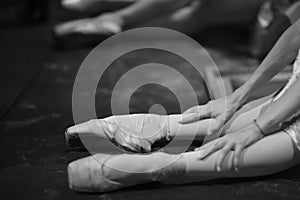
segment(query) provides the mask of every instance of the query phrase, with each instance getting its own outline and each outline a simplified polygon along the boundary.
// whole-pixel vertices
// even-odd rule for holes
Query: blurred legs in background
[[[296,0],[268,0],[261,6],[258,12],[254,29],[252,36],[252,44],[250,49],[252,56],[262,60],[267,54],[274,45],[283,32],[292,24],[295,23],[300,16],[300,1]]]
[[[64,41],[67,47],[67,42],[69,36],[79,36],[83,37],[87,35],[95,37],[89,37],[89,38],[98,42],[108,37],[127,29],[131,28],[147,26],[170,28],[187,34],[194,34],[206,27],[211,26],[227,24],[246,24],[254,20],[255,18],[256,11],[264,0],[254,0],[250,1],[246,0],[225,0],[221,2],[217,0],[212,0],[202,3],[196,0],[173,1],[143,0],[136,0],[134,3],[130,2],[128,6],[122,9],[101,14],[95,17],[71,21],[57,25],[54,29],[54,35],[57,40],[63,46]],[[99,3],[94,6],[100,6],[100,1],[95,1]]]

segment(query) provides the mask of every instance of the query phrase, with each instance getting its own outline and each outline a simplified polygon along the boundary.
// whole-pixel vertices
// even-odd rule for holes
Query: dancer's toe
[[[96,155],[80,159],[70,163],[68,166],[68,171],[69,187],[74,190],[84,192],[102,192],[111,191],[122,187],[122,185],[116,182],[110,180],[105,177],[103,173],[103,167],[108,158],[114,157],[109,155],[103,154],[98,154]]]

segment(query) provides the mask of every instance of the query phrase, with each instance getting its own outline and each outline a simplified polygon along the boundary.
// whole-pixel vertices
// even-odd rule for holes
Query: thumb
[[[223,128],[224,124],[224,116],[222,115],[217,117],[216,116],[215,121],[211,126],[208,131],[208,135],[213,134],[215,134]]]
[[[199,113],[193,113],[191,114],[183,115],[183,117],[179,123],[184,124],[195,122],[199,120],[200,120],[201,116],[201,114]]]
[[[200,109],[200,107],[199,106],[196,106],[192,107],[188,109],[184,112],[181,114],[189,114],[198,112]]]

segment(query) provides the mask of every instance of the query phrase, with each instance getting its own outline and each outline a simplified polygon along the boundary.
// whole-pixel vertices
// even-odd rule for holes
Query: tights
[[[229,177],[251,177],[271,174],[288,168],[296,164],[300,161],[300,155],[299,151],[296,147],[289,135],[284,132],[279,132],[272,135],[265,137],[256,143],[250,146],[243,151],[240,160],[239,171],[234,171],[232,162],[233,153],[229,153],[222,165],[221,172],[217,172],[216,167],[216,159],[219,153],[218,151],[203,160],[198,159],[198,152],[187,152],[179,154],[171,154],[159,152],[145,155],[134,154],[123,156],[117,156],[107,162],[108,166],[118,166],[122,168],[120,171],[134,170],[132,172],[147,170],[152,170],[156,168],[161,168],[170,163],[168,166],[172,171],[184,171],[184,176],[175,179],[177,183],[183,183]],[[134,115],[130,115],[114,116],[106,118],[105,120],[117,123],[119,125],[141,130],[142,137],[154,137],[161,125],[168,119],[169,123],[169,130],[171,135],[179,139],[189,139],[194,136],[198,139],[204,138],[210,123],[214,123],[213,119],[202,120],[191,124],[181,125],[179,122],[182,116],[178,115],[163,116],[150,114],[138,114]],[[253,121],[259,114],[265,105],[270,102],[270,97],[266,97],[251,102],[247,104],[233,116],[233,118],[226,124],[228,133],[240,129]],[[120,174],[111,173],[109,178],[114,179],[121,178]],[[87,128],[83,125],[76,125],[76,130],[80,132]],[[141,117],[144,117],[143,127],[139,127]],[[171,179],[173,175],[163,177],[166,180]],[[211,140],[215,139],[212,136]]]

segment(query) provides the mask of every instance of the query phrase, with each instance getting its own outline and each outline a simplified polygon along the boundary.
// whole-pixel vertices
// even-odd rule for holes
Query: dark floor
[[[67,149],[63,135],[64,129],[73,123],[72,112],[72,88],[77,70],[90,49],[79,49],[67,51],[54,51],[49,47],[48,25],[37,25],[35,26],[14,26],[3,28],[0,33],[1,77],[0,120],[0,195],[2,199],[109,199],[211,199],[298,199],[300,195],[300,175],[298,166],[278,174],[266,177],[250,179],[221,180],[196,184],[179,186],[167,186],[159,184],[148,184],[123,190],[117,192],[104,194],[84,194],[71,191],[68,187],[66,172],[66,167],[69,162],[89,154],[87,152]],[[159,91],[151,95],[145,95],[145,90],[149,90],[149,88],[139,91],[131,101],[131,112],[145,112],[154,101],[146,101],[150,98],[158,99],[158,102],[168,106],[167,113],[174,113],[179,112],[177,103],[173,96],[163,89],[153,87],[151,91]],[[221,68],[234,70],[238,67],[251,71],[256,65],[256,61],[244,55],[232,55],[232,51],[218,51],[210,47],[210,52]],[[102,101],[96,105],[98,117],[108,116],[111,112],[108,105],[112,79],[107,79],[106,91],[98,91],[96,98]],[[196,86],[196,76],[190,73],[189,77],[199,92],[198,101],[203,104],[208,100],[202,86]],[[128,66],[140,58],[133,57],[118,63],[116,67]],[[170,61],[179,66],[177,60]],[[117,75],[120,71],[111,71]],[[226,43],[221,47],[226,50]],[[228,46],[228,49],[235,49]]]

